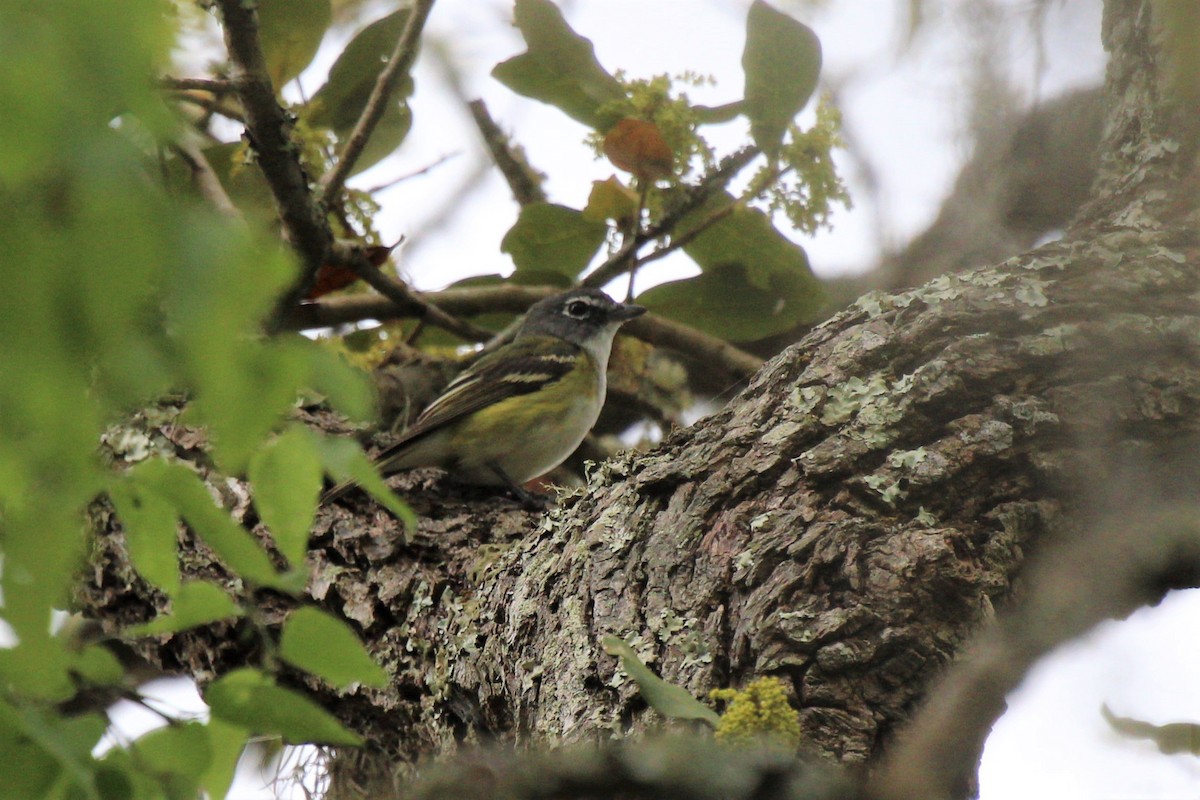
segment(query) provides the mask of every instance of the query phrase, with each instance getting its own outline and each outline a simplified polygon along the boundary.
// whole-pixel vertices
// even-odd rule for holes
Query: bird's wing
[[[574,369],[580,354],[579,346],[555,337],[528,337],[481,358],[454,379],[405,432],[402,439],[382,454],[380,458],[424,434],[447,423],[514,396],[532,393],[560,380]]]
[[[511,397],[534,392],[560,380],[574,369],[581,354],[578,346],[556,337],[525,337],[483,357],[459,374],[404,432],[400,439],[377,455],[374,462],[386,473],[389,463],[403,454],[416,440],[450,422]],[[328,490],[321,502],[327,502],[342,495],[355,485],[355,481],[346,481]]]

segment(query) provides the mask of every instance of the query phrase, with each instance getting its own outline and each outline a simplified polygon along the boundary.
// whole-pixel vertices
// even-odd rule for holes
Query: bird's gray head
[[[518,339],[533,335],[551,335],[585,347],[600,346],[607,350],[618,327],[625,322],[644,313],[646,309],[639,305],[618,303],[599,290],[587,288],[579,288],[540,301],[531,307],[517,335]]]

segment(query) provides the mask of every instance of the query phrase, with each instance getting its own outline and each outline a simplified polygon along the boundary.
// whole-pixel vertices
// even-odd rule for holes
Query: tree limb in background
[[[1144,604],[1156,602],[1168,588],[1194,585],[1200,574],[1200,519],[1194,506],[1187,505],[1113,519],[1088,534],[1050,546],[1030,568],[1028,595],[976,639],[965,656],[929,693],[930,699],[887,755],[872,781],[872,795],[880,800],[920,800],[924,798],[969,796],[984,742],[997,718],[1004,712],[1006,695],[1018,686],[1035,662],[1056,646],[1082,634],[1105,620],[1122,617]]]
[[[486,146],[494,162],[504,177],[516,201],[522,206],[537,202],[546,202],[547,196],[540,185],[544,177],[531,166],[520,149],[512,146],[507,135],[502,131],[492,118],[483,100],[476,99],[468,103],[469,109]]]
[[[711,336],[689,326],[651,314],[629,323],[624,331],[648,343],[673,349],[692,357],[723,375],[725,380],[743,380],[756,372],[762,365],[762,360],[721,339]],[[396,303],[388,297],[358,295],[334,298],[293,308],[282,325],[287,328],[297,330],[334,326],[369,319],[381,320],[417,316],[414,305]],[[535,302],[560,290],[552,288],[505,285],[497,286],[449,289],[427,295],[431,306],[454,316],[472,316],[491,312],[522,313]],[[489,332],[481,338],[471,337],[471,341],[484,341],[493,335]]]
[[[366,145],[375,127],[384,114],[392,92],[402,77],[408,74],[415,60],[422,31],[435,0],[416,0],[411,8],[404,29],[398,39],[386,66],[380,73],[363,110],[335,165],[319,180],[318,199],[326,203],[340,190]]]

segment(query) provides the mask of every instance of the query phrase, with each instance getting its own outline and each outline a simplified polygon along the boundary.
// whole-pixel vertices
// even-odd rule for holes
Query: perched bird
[[[557,467],[576,449],[598,418],[606,393],[606,370],[615,333],[623,323],[646,312],[642,306],[615,302],[599,290],[582,288],[544,299],[531,307],[513,341],[483,357],[459,374],[401,436],[400,440],[376,456],[377,467],[385,474],[425,466],[442,466],[466,484],[507,486],[526,503],[533,499],[520,485]],[[354,487],[350,480],[329,489],[322,501],[336,499]]]

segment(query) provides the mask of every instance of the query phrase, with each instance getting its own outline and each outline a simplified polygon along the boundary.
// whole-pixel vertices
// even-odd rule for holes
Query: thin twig
[[[228,195],[205,155],[195,143],[184,139],[173,144],[172,148],[189,167],[197,189],[201,196],[221,214],[234,218],[241,219],[241,213]]]
[[[642,245],[667,233],[685,216],[699,208],[717,191],[722,189],[761,152],[755,147],[746,147],[725,158],[715,171],[706,176],[690,190],[682,202],[665,213],[658,222],[649,226],[629,241],[625,242],[617,252],[581,281],[584,286],[598,288],[631,269],[637,263],[629,257]]]
[[[405,284],[387,275],[370,263],[359,246],[337,243],[331,260],[349,267],[373,288],[399,309],[404,309],[403,315],[418,318],[472,342],[485,341],[492,336],[493,332],[453,316],[426,300]]]
[[[469,109],[486,146],[490,153],[494,162],[505,179],[515,199],[521,207],[537,202],[546,202],[547,197],[541,185],[544,177],[528,163],[522,152],[512,146],[508,137],[493,120],[483,100],[477,99],[468,103]]]
[[[403,182],[426,174],[448,161],[461,155],[461,152],[455,151],[441,156],[437,159],[423,167],[392,179],[386,182],[367,189],[366,193],[370,195],[389,189]]]
[[[216,0],[221,13],[226,45],[235,69],[233,82],[245,112],[247,132],[265,178],[276,201],[285,235],[300,258],[302,269],[301,277],[282,302],[283,309],[293,305],[307,292],[318,269],[327,259],[333,246],[333,236],[321,205],[313,200],[309,187],[309,179],[299,159],[299,149],[291,137],[292,119],[278,103],[266,66],[260,42],[257,17],[253,5],[239,0]]]
[[[165,76],[159,79],[159,85],[165,89],[175,91],[204,91],[219,95],[233,93],[236,89],[234,81],[226,79],[188,78],[181,78]]]
[[[177,100],[191,104],[210,112],[217,114],[245,125],[245,118],[241,111],[213,98],[188,92],[178,92],[173,95]]]
[[[363,151],[371,134],[385,112],[392,92],[403,76],[408,74],[415,60],[422,31],[435,0],[415,0],[403,30],[391,54],[387,65],[378,76],[365,106],[335,165],[319,181],[318,200],[327,201],[340,190]]]

